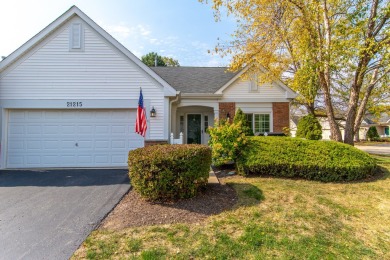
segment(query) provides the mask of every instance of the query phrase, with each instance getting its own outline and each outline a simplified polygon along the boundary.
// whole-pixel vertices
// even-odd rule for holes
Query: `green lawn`
[[[192,224],[168,225],[134,228],[118,231],[94,231],[74,255],[73,259],[87,258],[92,259],[187,259],[191,258],[200,259],[341,259],[390,259],[390,157],[375,156],[386,171],[384,177],[371,182],[339,183],[323,183],[311,181],[270,178],[244,178],[239,176],[227,180],[238,192],[239,202],[233,210],[209,218],[205,223]]]

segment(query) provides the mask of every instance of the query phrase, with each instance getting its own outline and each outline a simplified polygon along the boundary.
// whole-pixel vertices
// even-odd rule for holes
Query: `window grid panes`
[[[253,133],[253,114],[244,114],[246,115],[246,119],[249,127],[250,127],[250,128]]]
[[[255,114],[254,117],[254,131],[255,133],[258,132],[262,133],[266,132],[270,132],[270,115],[268,114]]]

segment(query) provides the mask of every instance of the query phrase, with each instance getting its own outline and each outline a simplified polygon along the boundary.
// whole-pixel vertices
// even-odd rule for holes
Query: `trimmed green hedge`
[[[331,141],[316,141],[282,137],[251,137],[247,148],[244,154],[237,161],[237,169],[239,174],[246,175],[250,174],[265,175],[270,175],[282,177],[296,177],[327,182],[336,181],[348,181],[362,179],[367,177],[373,174],[376,168],[376,161],[366,153],[348,145]]]
[[[208,180],[211,161],[211,151],[209,147],[202,145],[191,144],[189,145],[165,145],[151,146],[130,151],[128,160],[130,181],[134,189],[141,194],[142,197],[152,201],[159,201],[174,200],[193,197],[197,194],[198,188],[206,185]]]

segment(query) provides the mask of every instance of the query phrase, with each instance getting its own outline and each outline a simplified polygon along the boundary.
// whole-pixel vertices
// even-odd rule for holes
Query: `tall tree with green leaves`
[[[384,84],[390,85],[387,75],[390,70],[390,21],[390,2],[386,0],[248,0],[244,1],[236,0],[213,0],[213,6],[217,18],[220,19],[221,10],[237,17],[238,26],[232,41],[226,44],[219,43],[216,47],[216,52],[222,55],[232,54],[230,69],[234,71],[250,65],[249,74],[254,74],[260,71],[265,73],[259,74],[262,81],[271,81],[276,78],[284,78],[290,87],[297,91],[310,107],[319,94],[325,109],[331,132],[331,139],[353,145],[353,137],[369,102],[371,95]],[[340,90],[346,97],[344,117],[346,121],[345,125],[344,138],[337,122],[335,104],[339,99],[334,97]]]
[[[151,66],[156,66],[156,60],[157,62],[157,66],[162,66],[164,67],[169,66],[176,67],[180,66],[180,65],[178,61],[170,57],[161,56],[154,52],[151,52],[141,57],[141,61],[148,66],[153,67]]]

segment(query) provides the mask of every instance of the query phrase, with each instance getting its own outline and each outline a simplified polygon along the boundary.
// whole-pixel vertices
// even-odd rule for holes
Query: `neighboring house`
[[[380,118],[376,118],[370,115],[364,118],[359,129],[359,140],[365,140],[367,139],[366,135],[368,130],[371,126],[376,126],[377,130],[380,137],[390,137],[389,129],[390,123],[390,116],[386,113],[382,113]],[[317,117],[322,127],[322,139],[326,140],[330,140],[330,135],[331,135],[329,123],[328,119],[325,117]],[[299,119],[303,117],[303,115],[299,116],[291,116],[290,121],[290,131],[292,136],[295,137],[296,132]],[[340,119],[336,122],[342,126],[340,128],[342,136],[344,136],[344,130],[345,120]]]
[[[149,68],[81,11],[75,5],[0,63],[0,136],[1,143],[0,168],[97,167],[126,167],[128,151],[135,148],[158,143],[167,143],[172,132],[176,139],[182,131],[185,143],[207,143],[209,137],[205,130],[214,124],[214,119],[220,118],[233,117],[237,108],[241,108],[249,116],[254,132],[281,132],[283,128],[289,126],[289,103],[297,95],[280,81],[260,86],[254,81],[245,81],[240,78],[244,71],[234,73],[226,72],[226,68],[164,67]],[[134,128],[140,88],[142,88],[147,117],[148,128],[145,139],[134,133]],[[149,111],[154,110],[157,114],[152,118]]]
[[[372,115],[368,115],[363,121],[360,128],[364,129],[364,130],[366,134],[370,126],[375,126],[380,137],[390,137],[390,113],[385,112],[380,114],[379,118]],[[364,139],[366,139],[365,136]]]

